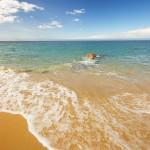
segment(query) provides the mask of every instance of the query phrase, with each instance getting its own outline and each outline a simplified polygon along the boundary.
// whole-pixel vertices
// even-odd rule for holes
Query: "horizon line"
[[[63,42],[67,41],[65,42],[69,41],[67,42],[72,41],[78,41],[76,42],[80,41],[78,42],[83,41],[150,41],[150,39],[110,39],[102,40],[103,39],[99,40],[92,39],[94,40],[90,39],[89,40],[85,39],[81,40],[82,39],[78,40],[72,39],[73,40],[65,39],[67,40],[63,39],[62,40],[60,39],[58,40],[0,40],[0,42]]]

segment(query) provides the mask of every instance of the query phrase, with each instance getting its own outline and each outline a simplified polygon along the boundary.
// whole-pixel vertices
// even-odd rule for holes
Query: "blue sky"
[[[85,40],[95,40],[136,39],[150,39],[150,0],[0,0],[0,40]]]

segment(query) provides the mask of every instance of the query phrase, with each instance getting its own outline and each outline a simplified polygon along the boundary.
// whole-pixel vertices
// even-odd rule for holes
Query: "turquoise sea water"
[[[131,150],[135,149],[142,150],[150,150],[149,138],[150,128],[150,41],[91,41],[73,42],[69,42],[0,42],[0,112],[7,112],[16,114],[20,114],[25,117],[28,123],[29,131],[33,133],[42,144],[50,150],[54,148],[62,150],[98,150],[102,149],[107,150]],[[94,53],[98,55],[95,60],[88,60],[85,56],[89,53]]]
[[[86,70],[86,60],[84,57],[88,53],[96,53],[99,57],[93,63],[97,65],[95,70],[99,71],[104,69],[111,71],[121,71],[123,72],[130,69],[130,70],[141,69],[146,69],[150,68],[150,41],[97,41],[89,42],[83,41],[81,42],[0,42],[0,65],[8,67],[38,70],[42,69],[43,70],[47,70],[58,67],[68,66],[70,65],[73,70],[77,71]]]

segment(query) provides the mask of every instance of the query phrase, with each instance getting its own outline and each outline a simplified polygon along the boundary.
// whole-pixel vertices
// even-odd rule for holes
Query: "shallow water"
[[[22,114],[27,120],[29,125],[29,129],[38,139],[44,145],[49,149],[84,149],[96,150],[103,149],[130,149],[150,149],[150,125],[150,69],[149,65],[150,51],[150,41],[130,42],[0,42],[0,60],[1,64],[0,73],[0,111]],[[92,51],[99,55],[96,60],[90,61],[85,58],[85,53]]]

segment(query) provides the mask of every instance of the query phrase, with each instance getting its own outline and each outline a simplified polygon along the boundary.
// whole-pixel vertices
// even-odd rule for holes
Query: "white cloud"
[[[77,18],[76,18],[71,21],[75,22],[79,22],[81,20]]]
[[[5,23],[9,23],[7,22],[11,23],[15,22],[13,21],[18,17],[14,16],[6,16],[8,17],[1,15],[0,16],[0,24]]]
[[[149,28],[145,28],[141,29],[132,30],[125,32],[118,33],[114,34],[103,34],[87,37],[85,38],[88,39],[105,39],[103,40],[108,39],[139,39],[146,38],[150,38],[150,26]]]
[[[26,2],[20,2],[17,0],[0,0],[0,24],[5,23],[13,23],[17,17],[18,16],[13,15],[21,11],[23,11],[27,13],[27,12],[31,11],[35,11],[36,9],[43,10],[43,8],[35,5],[34,4],[30,4]]]
[[[51,21],[51,22],[47,24],[39,25],[38,28],[43,29],[50,29],[59,28],[63,28],[63,25],[59,24],[61,23],[57,21]]]
[[[66,14],[75,15],[80,14],[84,14],[85,13],[85,9],[81,9],[77,10],[79,9],[75,9],[71,11],[67,11]]]

